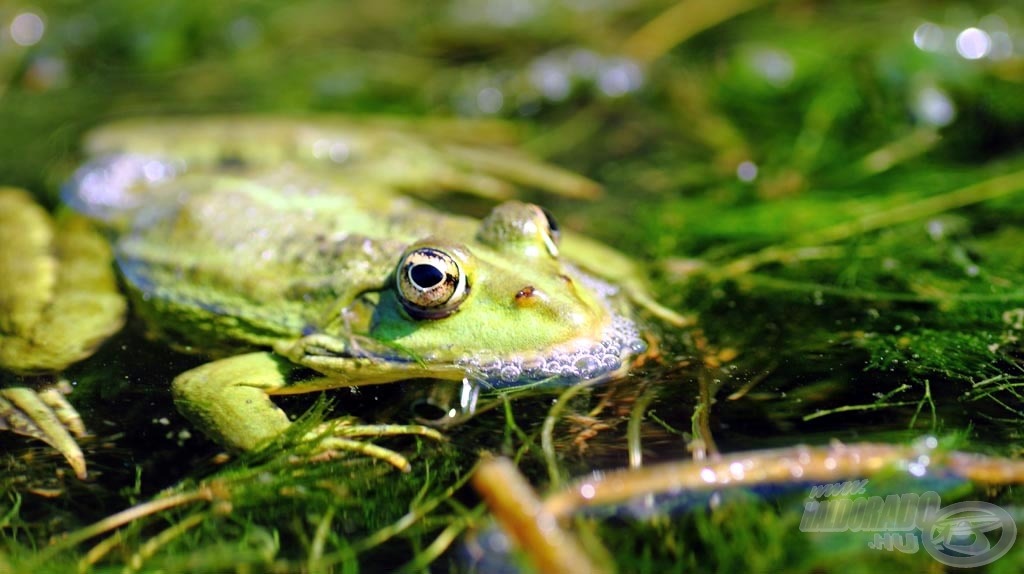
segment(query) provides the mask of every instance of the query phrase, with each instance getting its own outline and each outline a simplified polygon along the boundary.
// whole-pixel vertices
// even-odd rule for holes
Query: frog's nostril
[[[521,307],[531,305],[536,302],[540,293],[531,285],[527,285],[521,289],[515,294],[514,299],[516,305]]]

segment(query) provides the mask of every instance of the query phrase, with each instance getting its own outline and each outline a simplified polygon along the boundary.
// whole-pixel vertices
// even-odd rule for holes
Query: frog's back
[[[416,201],[383,188],[356,186],[298,166],[281,165],[267,171],[194,172],[149,185],[149,191],[116,212],[110,203],[102,207],[108,220],[116,225],[118,262],[140,310],[154,329],[171,340],[209,354],[243,345],[265,345],[321,328],[337,309],[338,301],[387,276],[407,244],[431,233],[471,233],[475,226],[473,220],[441,214]]]

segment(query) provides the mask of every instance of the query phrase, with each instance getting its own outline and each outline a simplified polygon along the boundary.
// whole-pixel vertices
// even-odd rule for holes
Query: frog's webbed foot
[[[318,441],[316,449],[318,456],[331,457],[338,451],[346,451],[355,452],[387,462],[403,472],[409,472],[412,466],[405,457],[397,452],[372,443],[355,440],[351,437],[375,437],[414,435],[443,441],[443,435],[436,430],[422,425],[371,425],[355,424],[343,419],[337,419],[322,424],[308,435],[306,439]]]
[[[25,387],[12,387],[0,389],[0,430],[6,430],[46,442],[64,456],[78,478],[83,479],[87,477],[85,457],[76,439],[87,435],[81,416],[65,398],[66,390],[61,387],[67,384],[62,381],[55,385],[36,390]]]
[[[127,304],[119,292],[112,265],[113,256],[105,238],[84,218],[70,215],[54,219],[24,190],[0,187],[0,277],[4,278],[0,283],[0,369],[19,375],[34,377],[40,373],[56,373],[91,355],[100,344],[121,327]],[[64,397],[60,383],[54,387],[35,390],[23,384],[0,389],[0,429],[36,438],[53,446],[67,459],[78,477],[86,476],[85,459],[74,437],[86,434],[82,420]]]

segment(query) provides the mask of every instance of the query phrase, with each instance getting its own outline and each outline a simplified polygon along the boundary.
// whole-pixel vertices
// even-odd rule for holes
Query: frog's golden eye
[[[468,294],[469,289],[465,275],[455,259],[443,251],[427,247],[422,247],[408,253],[402,260],[396,274],[397,289],[402,304],[411,317],[418,319],[436,319],[445,317],[454,312]]]

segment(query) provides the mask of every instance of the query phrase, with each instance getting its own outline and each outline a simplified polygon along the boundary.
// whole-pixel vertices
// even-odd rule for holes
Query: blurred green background
[[[493,119],[510,122],[526,151],[602,183],[605,196],[591,203],[525,192],[570,227],[615,246],[643,263],[660,301],[695,317],[698,327],[678,331],[655,324],[663,356],[623,384],[577,396],[557,428],[560,474],[626,466],[626,422],[641,402],[645,461],[686,458],[695,441],[730,451],[842,439],[906,443],[932,433],[959,448],[1012,457],[1021,453],[1024,307],[1024,205],[1017,192],[1024,189],[1024,8],[1013,3],[937,2],[469,0],[423,3],[382,0],[350,2],[7,1],[0,5],[0,183],[29,188],[45,205],[56,208],[59,186],[79,161],[81,136],[93,126],[121,117],[209,113],[332,113]],[[264,457],[221,467],[209,462],[218,449],[196,437],[178,440],[183,425],[166,398],[166,380],[196,360],[171,353],[130,330],[75,372],[86,411],[108,442],[91,446],[98,478],[86,485],[59,476],[60,459],[8,437],[5,497],[0,505],[0,570],[85,571],[356,571],[473,569],[458,535],[487,528],[486,513],[462,482],[481,449],[514,455],[541,492],[550,487],[536,441],[553,395],[519,398],[454,430],[449,446],[420,445],[411,477],[358,463],[300,471]],[[754,570],[841,572],[899,568],[939,571],[928,555],[872,551],[864,538],[799,533],[800,493],[783,490],[732,497],[722,504],[671,502],[657,519],[587,517],[574,525],[590,539],[600,540],[621,571]],[[98,539],[46,553],[47,541],[168,489],[191,493],[214,484],[228,504],[184,507],[128,527],[116,540]],[[1018,489],[977,486],[962,481],[914,483],[897,474],[881,493],[941,489],[948,499],[989,500],[1024,518]],[[393,414],[409,399],[400,391],[384,389],[344,410],[366,419]],[[438,207],[481,214],[488,206],[462,196],[438,200]],[[990,569],[1015,572],[1024,562],[1019,544]]]

